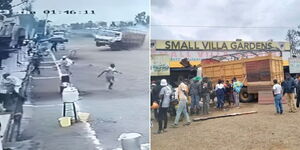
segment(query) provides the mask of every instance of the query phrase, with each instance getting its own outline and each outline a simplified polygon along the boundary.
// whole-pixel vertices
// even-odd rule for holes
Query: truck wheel
[[[239,94],[240,100],[240,102],[244,102],[243,103],[252,101],[254,99],[254,95],[253,94],[249,94],[247,91],[247,88],[242,88]]]
[[[121,46],[121,42],[116,42],[110,45],[111,50],[120,50],[122,45]]]

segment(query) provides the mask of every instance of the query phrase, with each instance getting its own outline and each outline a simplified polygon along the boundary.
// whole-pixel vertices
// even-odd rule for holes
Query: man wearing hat
[[[168,119],[167,115],[168,109],[170,105],[171,96],[172,92],[171,88],[169,87],[166,79],[162,79],[160,83],[161,87],[162,85],[162,90],[161,88],[159,96],[160,100],[160,105],[159,109],[158,116],[159,129],[157,133],[160,134],[162,132],[166,132],[167,125]],[[163,125],[163,121],[164,123],[164,128]]]

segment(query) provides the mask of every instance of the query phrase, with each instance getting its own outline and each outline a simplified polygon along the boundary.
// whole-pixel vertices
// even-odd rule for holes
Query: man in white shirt
[[[70,66],[74,64],[74,62],[70,59],[66,57],[68,56],[63,56],[59,63],[59,66],[63,67],[61,68],[65,70],[67,74],[71,75],[72,73],[70,71]]]
[[[111,90],[115,80],[114,79],[114,74],[117,73],[122,74],[121,72],[116,70],[115,65],[116,64],[111,64],[110,67],[109,67],[105,70],[100,73],[97,77],[98,79],[102,74],[106,73],[106,79],[109,84],[108,89]]]
[[[274,83],[273,88],[274,102],[276,109],[277,114],[282,114],[283,112],[282,99],[282,95],[283,91],[281,85],[279,85],[277,79],[274,79],[273,82]]]
[[[173,125],[171,126],[175,128],[178,127],[179,120],[181,115],[181,113],[183,113],[185,117],[187,123],[183,124],[186,125],[190,125],[191,123],[189,116],[189,114],[187,112],[187,103],[189,90],[187,85],[188,81],[186,78],[183,82],[182,81],[178,87],[177,93],[179,102],[178,107],[176,114],[176,117]]]

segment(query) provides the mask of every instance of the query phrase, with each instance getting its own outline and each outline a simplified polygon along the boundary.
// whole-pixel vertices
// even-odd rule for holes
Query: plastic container
[[[62,93],[62,98],[63,102],[74,102],[78,100],[79,98],[79,94],[78,90],[74,87],[71,87],[69,86],[65,88],[64,89]]]
[[[67,127],[71,126],[71,117],[62,117],[58,119],[61,127]]]
[[[120,142],[121,140],[122,149],[125,150],[141,150],[141,146],[140,142],[141,134],[137,133],[124,133],[120,135],[119,140]]]
[[[78,116],[80,121],[85,122],[87,122],[89,118],[90,114],[89,113],[79,112],[78,111]]]

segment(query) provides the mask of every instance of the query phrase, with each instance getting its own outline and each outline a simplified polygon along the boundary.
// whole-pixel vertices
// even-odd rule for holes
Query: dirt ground
[[[170,125],[173,124],[174,118],[168,120],[169,122],[167,132],[160,134],[156,134],[158,127],[158,123],[154,120],[151,135],[151,149],[154,150],[300,150],[300,110],[296,113],[288,113],[288,107],[286,103],[284,106],[284,115],[275,115],[275,109],[274,105],[260,105],[256,103],[242,103],[240,109],[232,108],[227,111],[218,112],[214,110],[209,116],[239,112],[252,111],[256,111],[259,113],[253,114],[208,120],[204,121],[194,122],[189,126],[183,126],[184,121],[180,123],[178,128],[170,128]],[[191,116],[192,119],[200,116]]]

